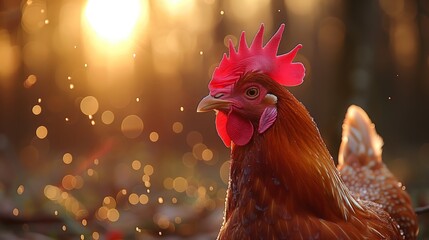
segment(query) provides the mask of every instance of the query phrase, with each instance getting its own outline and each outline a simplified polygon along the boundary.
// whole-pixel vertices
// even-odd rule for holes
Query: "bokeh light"
[[[173,183],[174,179],[170,177],[168,177],[164,179],[163,184],[164,188],[169,190],[173,189]]]
[[[23,185],[19,185],[19,187],[17,189],[17,193],[18,195],[22,195],[24,193],[25,187]]]
[[[174,122],[172,126],[172,128],[173,132],[177,133],[181,133],[183,130],[183,124],[180,122]]]
[[[134,160],[132,163],[132,168],[135,170],[139,170],[141,167],[141,162],[138,160]]]
[[[73,156],[69,153],[66,153],[62,156],[64,157],[62,158],[64,163],[66,164],[70,164],[73,160]]]
[[[12,212],[12,213],[14,216],[18,216],[19,214],[19,209],[18,208],[14,208]]]
[[[139,196],[135,193],[131,193],[133,194],[130,194],[128,198],[129,202],[133,205],[135,205],[139,203]]]
[[[79,189],[82,188],[84,182],[82,178],[83,177],[78,176],[74,176],[69,174],[69,175],[64,176],[62,180],[62,187],[67,190]]]
[[[102,122],[107,125],[109,125],[109,124],[113,123],[114,119],[114,113],[111,111],[108,110],[103,112],[101,118],[102,118]]]
[[[154,169],[152,165],[146,165],[144,168],[144,173],[149,176],[153,174],[154,173]]]
[[[220,177],[225,184],[229,182],[229,175],[230,163],[229,161],[225,161],[220,168]]]
[[[143,122],[139,116],[135,115],[129,115],[123,119],[121,126],[121,130],[124,135],[129,138],[136,138],[142,133],[144,126]]]
[[[76,217],[80,218],[85,216],[89,213],[88,212],[82,204],[77,199],[66,192],[62,191],[61,189],[55,186],[51,185],[46,185],[43,190],[44,194],[48,199],[57,203],[64,207],[67,211],[71,213]]]
[[[148,203],[149,202],[149,198],[148,195],[144,194],[142,194],[139,196],[139,200],[140,204],[143,204],[144,205]]]
[[[188,187],[188,183],[186,179],[182,177],[178,177],[173,180],[173,186],[174,190],[178,192],[182,192],[186,191]]]
[[[91,96],[87,96],[83,98],[80,104],[80,108],[83,114],[84,113],[86,115],[91,116],[95,114],[98,110],[99,106],[98,100],[95,97]]]
[[[29,75],[25,81],[24,82],[24,86],[25,88],[29,88],[33,86],[37,81],[37,77],[34,75]]]
[[[48,133],[48,129],[44,126],[39,126],[36,130],[36,135],[39,139],[43,139],[47,137]]]
[[[119,211],[117,209],[113,208],[114,209],[109,209],[107,212],[107,218],[109,221],[114,222],[118,221],[118,220],[120,216]]]
[[[202,159],[206,161],[208,161],[212,160],[213,156],[213,154],[212,150],[208,149],[204,149],[201,154]]]
[[[92,238],[95,240],[101,239],[100,238],[100,234],[97,232],[93,232],[92,234]]]
[[[32,109],[32,113],[35,115],[37,115],[41,114],[42,110],[42,107],[40,105],[36,104],[37,105],[34,105]]]
[[[207,148],[206,144],[198,143],[194,145],[192,149],[193,149],[192,152],[195,158],[201,160],[203,159],[203,153]]]
[[[149,136],[150,141],[155,142],[157,142],[159,139],[159,134],[156,132],[151,132]]]
[[[24,30],[25,31],[29,33],[34,33],[43,28],[45,24],[45,20],[47,20],[47,9],[46,2],[42,0],[35,0],[33,1],[27,1],[26,0],[27,4],[23,4],[22,15],[22,19],[21,23]]]
[[[109,196],[106,196],[103,200],[103,206],[105,206],[109,208],[115,208],[116,206],[116,201],[113,197]]]

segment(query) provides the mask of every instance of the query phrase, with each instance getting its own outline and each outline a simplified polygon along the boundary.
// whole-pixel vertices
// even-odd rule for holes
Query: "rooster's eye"
[[[254,99],[258,97],[259,95],[259,89],[255,87],[251,87],[247,89],[246,92],[246,96],[250,99]]]

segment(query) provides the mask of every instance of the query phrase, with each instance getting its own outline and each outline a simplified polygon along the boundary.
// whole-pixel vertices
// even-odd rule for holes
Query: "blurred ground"
[[[221,0],[174,0],[104,1],[62,0],[0,0],[0,239],[214,239],[221,224],[228,173],[228,152],[216,134],[213,114],[196,114],[195,109],[198,101],[207,94],[207,84],[226,47],[229,37],[235,42],[243,29],[251,38],[264,22],[268,37],[284,22],[287,26],[279,51],[284,54],[300,42],[304,46],[297,57],[308,68],[304,84],[291,90],[307,107],[315,119],[331,153],[336,158],[340,140],[342,119],[349,104],[357,104],[366,109],[385,141],[384,152],[385,162],[396,176],[403,181],[417,206],[429,204],[429,69],[429,2],[422,0],[368,0],[360,1],[330,0],[285,1],[263,0],[255,4],[250,0],[229,1]],[[429,215],[420,219],[421,224],[420,239],[429,239]]]

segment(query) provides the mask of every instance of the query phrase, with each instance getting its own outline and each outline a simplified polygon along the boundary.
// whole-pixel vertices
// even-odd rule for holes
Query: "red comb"
[[[278,30],[265,46],[263,46],[263,41],[264,25],[262,24],[254,39],[250,47],[248,47],[245,36],[245,32],[242,32],[238,48],[236,52],[231,40],[229,40],[229,58],[225,53],[219,65],[215,70],[213,74],[212,79],[209,84],[210,91],[228,86],[235,83],[244,74],[248,72],[260,72],[268,75],[277,82],[285,86],[295,86],[302,83],[305,73],[305,69],[302,63],[296,62],[292,63],[293,58],[295,57],[298,51],[302,47],[299,43],[291,52],[277,56],[278,49],[285,26],[283,23]]]

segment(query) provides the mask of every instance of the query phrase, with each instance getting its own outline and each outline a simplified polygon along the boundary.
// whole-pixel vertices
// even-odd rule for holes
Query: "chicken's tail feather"
[[[346,115],[343,125],[342,141],[339,152],[339,157],[338,159],[340,167],[346,160],[347,162],[348,156],[352,155],[359,156],[363,155],[367,156],[372,159],[376,159],[381,162],[381,157],[383,142],[382,138],[378,135],[375,129],[375,126],[370,119],[366,113],[363,109],[355,105],[351,105],[348,109]]]

